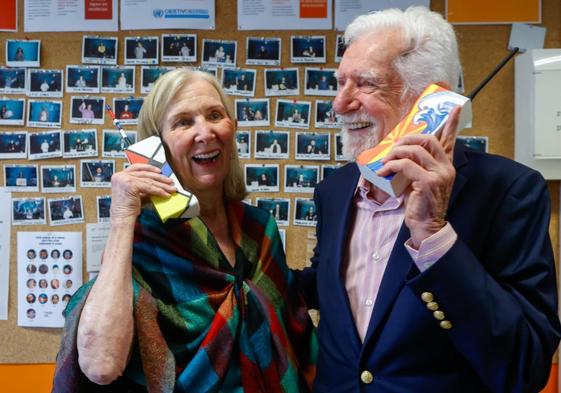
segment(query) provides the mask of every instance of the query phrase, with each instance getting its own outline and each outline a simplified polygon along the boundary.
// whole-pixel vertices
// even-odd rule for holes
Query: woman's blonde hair
[[[234,124],[236,123],[230,103],[218,81],[213,76],[206,72],[185,68],[181,68],[168,72],[159,77],[153,88],[149,94],[144,100],[138,119],[138,131],[141,140],[153,135],[160,136],[163,117],[167,109],[172,103],[177,94],[184,88],[195,81],[202,80],[207,82],[217,91],[224,106],[228,117],[232,120]],[[227,198],[237,200],[241,200],[245,197],[246,193],[242,170],[238,159],[237,148],[234,148],[231,154],[230,166],[229,171],[224,181],[224,191]],[[233,140],[233,146],[236,146],[234,133]]]

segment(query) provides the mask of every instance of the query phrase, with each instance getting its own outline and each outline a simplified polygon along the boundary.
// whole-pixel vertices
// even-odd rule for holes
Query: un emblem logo
[[[161,9],[154,9],[153,12],[153,16],[157,18],[162,18],[164,14],[164,11]]]

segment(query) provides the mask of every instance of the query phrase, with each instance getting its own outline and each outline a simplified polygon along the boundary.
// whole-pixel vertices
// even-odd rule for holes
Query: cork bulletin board
[[[188,64],[158,63],[165,66],[200,65],[203,39],[234,40],[238,43],[237,66],[256,70],[255,98],[264,98],[264,71],[271,66],[246,65],[246,37],[276,37],[282,40],[281,67],[299,67],[300,96],[270,97],[271,126],[241,128],[250,130],[254,144],[256,130],[289,130],[290,146],[288,159],[256,159],[252,151],[250,159],[242,160],[242,164],[280,164],[280,193],[250,193],[249,198],[255,206],[257,197],[281,197],[290,199],[292,217],[297,197],[312,198],[312,193],[300,194],[284,191],[284,164],[313,165],[336,164],[334,152],[334,136],[338,130],[315,128],[313,119],[308,130],[274,127],[274,111],[276,100],[283,99],[312,101],[312,114],[315,114],[314,101],[332,99],[327,97],[304,95],[304,76],[306,67],[336,68],[338,64],[334,61],[337,31],[237,31],[235,1],[216,0],[216,31],[177,30],[169,31],[126,31],[99,33],[101,36],[119,37],[118,64],[123,65],[124,37],[145,36],[160,36],[164,34],[197,34],[197,62]],[[16,237],[18,231],[75,231],[82,232],[83,252],[86,256],[86,223],[58,226],[12,226],[11,240],[9,311],[8,321],[0,321],[0,363],[54,363],[60,340],[61,329],[17,327]],[[473,107],[474,117],[473,128],[464,134],[489,137],[489,152],[513,158],[514,147],[514,65],[510,62],[477,97]],[[508,25],[456,26],[464,74],[466,94],[482,80],[493,67],[506,55],[510,29]],[[59,33],[23,33],[23,1],[19,1],[19,33],[0,32],[0,64],[5,66],[5,39],[41,39],[41,69],[66,69],[66,65],[81,65],[82,35],[99,35],[93,32]],[[307,264],[315,243],[313,227],[295,226],[290,216],[290,225],[281,227],[286,230],[287,261],[291,267],[300,268]],[[299,131],[308,132],[321,131],[330,133],[332,150],[329,161],[302,161],[295,158],[295,134]],[[292,64],[290,54],[291,35],[320,35],[326,37],[326,64]],[[545,48],[561,47],[561,4],[555,0],[543,0],[543,26],[547,27]],[[110,188],[80,188],[78,182],[75,194],[83,196],[85,223],[97,222],[96,209],[96,196],[110,194]],[[552,217],[550,231],[557,262],[559,258],[559,182],[548,182],[552,203]],[[69,123],[71,97],[83,94],[65,92],[63,100],[62,129],[92,128]],[[33,164],[44,165],[74,164],[79,168],[79,159],[57,159],[34,160]],[[95,126],[98,134],[98,159],[101,159],[102,129],[113,129],[110,118],[105,115],[105,124]],[[18,127],[2,126],[0,131],[26,130],[32,133],[46,130],[24,126]],[[112,104],[114,97],[128,97],[124,94],[100,93],[91,96],[106,96],[106,102]],[[140,96],[140,66],[136,66],[135,96]],[[433,0],[432,10],[444,12],[444,0]],[[35,192],[11,194],[16,197],[45,196]],[[26,160],[2,160],[2,164],[24,164]],[[121,169],[125,160],[116,157],[116,170]],[[45,197],[62,197],[68,194],[52,194]],[[4,184],[3,171],[0,175],[0,185]],[[124,126],[128,130],[135,130],[134,126]],[[20,95],[11,97],[25,98]]]

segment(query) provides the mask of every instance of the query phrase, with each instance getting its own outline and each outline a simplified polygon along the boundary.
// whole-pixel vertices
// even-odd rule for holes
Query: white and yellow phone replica
[[[173,172],[170,166],[166,161],[165,152],[159,137],[152,136],[141,141],[124,149],[130,164],[141,163],[149,164],[160,168],[162,174],[173,179],[177,192],[170,197],[166,198],[152,195],[151,199],[158,214],[164,223],[171,218],[190,218],[199,215],[199,203],[195,195],[184,189]]]

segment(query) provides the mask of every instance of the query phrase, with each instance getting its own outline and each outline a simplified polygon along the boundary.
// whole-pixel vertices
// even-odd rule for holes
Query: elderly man
[[[548,231],[550,211],[548,192],[543,178],[536,172],[510,160],[454,146],[454,133],[459,111],[455,109],[439,140],[433,136],[405,136],[395,145],[379,175],[398,172],[411,179],[411,186],[398,198],[391,197],[362,178],[354,162],[334,172],[316,188],[317,244],[311,266],[299,275],[300,284],[312,290],[305,294],[310,307],[320,309],[318,366],[314,389],[318,392],[536,392],[545,385],[561,331],[558,319],[554,262]],[[339,89],[333,106],[344,122],[342,133],[345,154],[354,160],[361,151],[373,147],[403,118],[425,86],[433,82],[452,88],[457,83],[460,67],[454,30],[440,15],[416,6],[405,11],[387,10],[357,18],[345,31],[346,49],[337,74]]]

